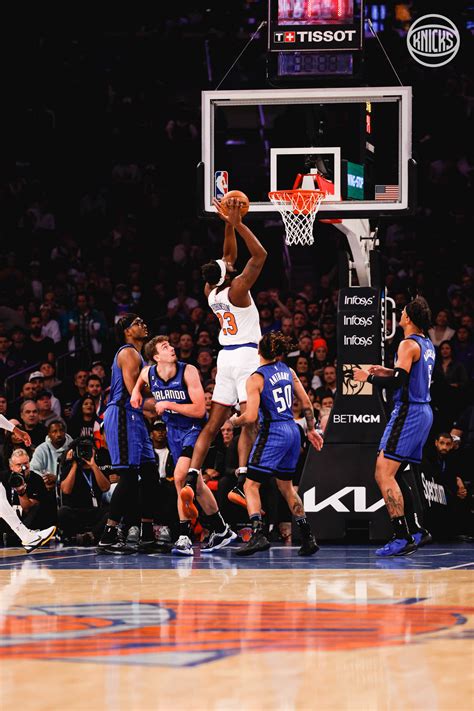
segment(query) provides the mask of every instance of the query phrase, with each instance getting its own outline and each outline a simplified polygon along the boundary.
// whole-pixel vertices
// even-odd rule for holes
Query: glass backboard
[[[316,173],[323,177],[328,194],[321,207],[319,216],[328,218],[369,217],[387,213],[404,213],[411,209],[410,186],[412,132],[411,119],[412,87],[348,87],[308,89],[278,89],[202,92],[202,127],[203,197],[204,213],[213,213],[212,198],[222,190],[222,175],[226,180],[228,190],[239,189],[247,194],[251,202],[250,213],[270,213],[275,209],[267,197],[270,190],[293,189],[297,176]]]

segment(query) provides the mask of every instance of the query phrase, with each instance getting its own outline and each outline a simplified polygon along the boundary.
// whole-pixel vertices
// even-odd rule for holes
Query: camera
[[[89,461],[92,459],[94,451],[94,444],[92,439],[86,438],[80,438],[75,442],[73,447],[74,455],[77,460],[85,460]]]
[[[26,485],[26,481],[23,475],[24,475],[27,470],[27,466],[23,465],[21,467],[21,473],[13,472],[10,473],[9,484],[12,488],[18,488],[24,485]]]

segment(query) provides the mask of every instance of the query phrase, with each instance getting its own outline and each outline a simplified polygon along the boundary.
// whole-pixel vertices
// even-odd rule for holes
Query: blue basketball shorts
[[[430,431],[433,420],[433,414],[430,405],[425,403],[420,404],[412,403],[397,403],[388,422],[380,442],[379,451],[383,451],[386,458],[401,462],[420,463],[422,458],[422,451]]]
[[[168,446],[172,455],[174,464],[176,465],[179,458],[183,456],[191,458],[192,456],[194,445],[202,429],[200,426],[192,425],[189,429],[174,427],[168,424],[167,427],[167,434]]]
[[[107,407],[104,416],[104,428],[107,446],[111,457],[111,464],[114,469],[137,467],[144,463],[156,460],[151,440],[145,422],[143,414],[139,410],[134,411],[116,405]]]
[[[252,472],[272,475],[284,480],[291,480],[294,475],[300,454],[301,440],[298,425],[292,420],[287,421],[267,422],[262,423],[249,457],[247,477],[252,479]]]

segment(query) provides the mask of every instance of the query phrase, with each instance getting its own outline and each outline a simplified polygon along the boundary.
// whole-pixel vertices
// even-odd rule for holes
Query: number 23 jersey
[[[209,293],[208,302],[210,307],[219,320],[221,328],[219,335],[219,343],[224,346],[251,343],[258,344],[261,337],[261,332],[259,318],[259,313],[251,295],[249,293],[251,304],[247,307],[237,307],[230,302],[229,295],[230,286],[218,291],[216,287]]]

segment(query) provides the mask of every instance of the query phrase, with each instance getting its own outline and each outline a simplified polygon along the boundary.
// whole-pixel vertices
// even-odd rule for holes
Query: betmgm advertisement
[[[368,369],[370,365],[381,364],[381,309],[380,290],[368,287],[354,287],[340,289],[338,309],[337,349],[338,357],[338,387],[337,398],[328,425],[326,437],[328,442],[375,444],[380,440],[386,421],[383,405],[378,391],[371,383],[354,381],[354,368]]]

